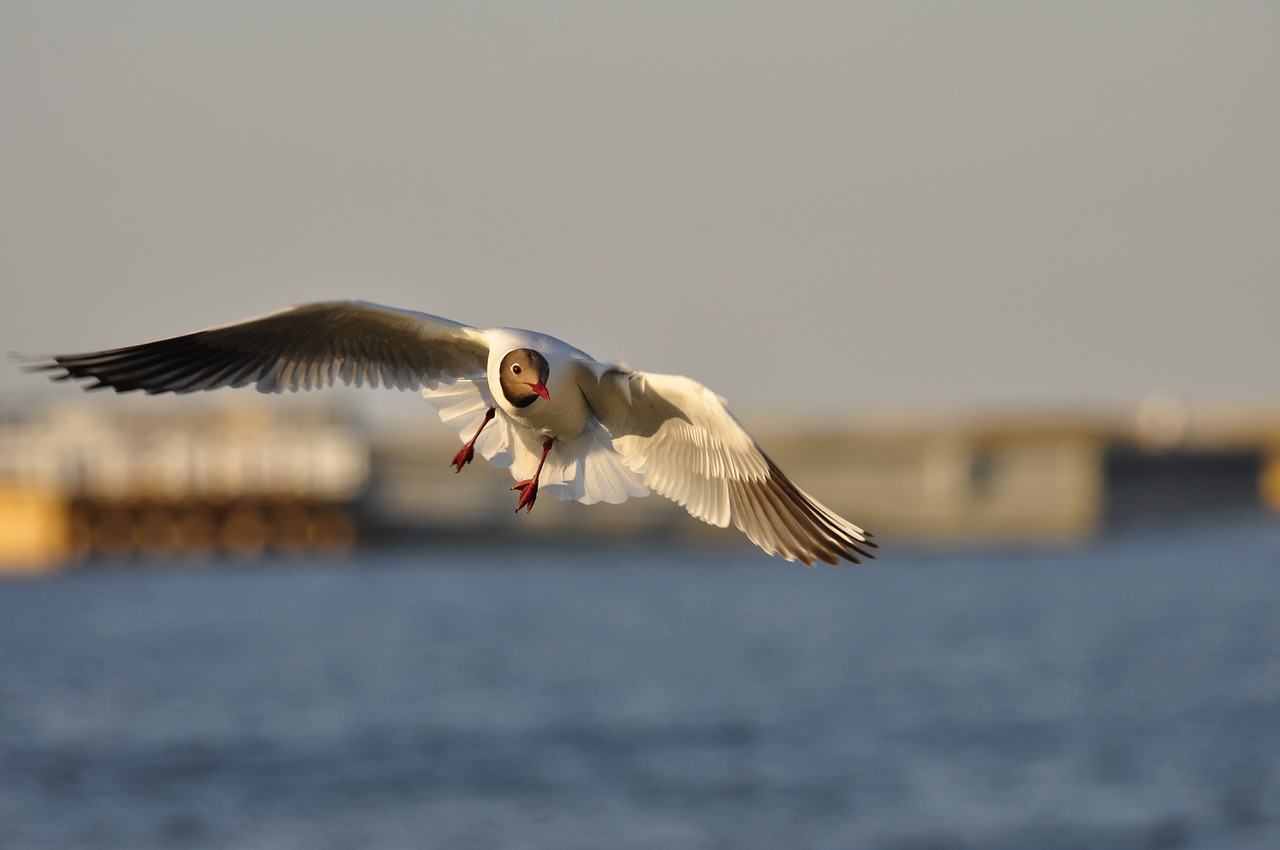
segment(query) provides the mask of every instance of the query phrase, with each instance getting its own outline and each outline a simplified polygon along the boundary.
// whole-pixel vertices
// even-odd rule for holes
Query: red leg
[[[510,489],[522,491],[517,504],[516,512],[523,508],[530,512],[537,497],[539,477],[547,456],[554,443],[555,438],[550,436],[545,438],[541,457],[533,477],[517,483]]]
[[[473,460],[474,456],[474,445],[480,434],[488,423],[495,417],[495,408],[490,407],[486,413],[484,419],[474,435],[462,448],[454,457],[451,462],[455,468],[455,472],[460,472],[465,465]]]

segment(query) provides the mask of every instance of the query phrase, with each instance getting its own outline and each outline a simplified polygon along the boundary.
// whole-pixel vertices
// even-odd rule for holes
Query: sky
[[[173,335],[317,299],[358,298],[435,314],[474,325],[531,327],[642,370],[688,374],[714,387],[739,411],[871,411],[910,408],[1125,404],[1158,391],[1202,402],[1280,400],[1280,3],[1145,2],[605,3],[58,2],[0,2],[0,348],[39,353],[92,350]],[[64,398],[74,391],[7,365],[0,372],[0,405]],[[408,396],[376,402],[419,413]]]

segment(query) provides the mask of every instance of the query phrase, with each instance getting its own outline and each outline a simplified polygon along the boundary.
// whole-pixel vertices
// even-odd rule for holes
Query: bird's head
[[[509,351],[502,359],[500,365],[500,385],[507,402],[518,408],[526,407],[540,398],[550,402],[550,396],[545,384],[549,376],[549,365],[546,359],[536,350],[524,348]]]

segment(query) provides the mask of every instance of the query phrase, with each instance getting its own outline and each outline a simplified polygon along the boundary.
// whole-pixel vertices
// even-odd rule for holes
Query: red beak
[[[530,388],[544,399],[550,401],[549,393],[544,384],[540,381],[536,382],[525,382]]]

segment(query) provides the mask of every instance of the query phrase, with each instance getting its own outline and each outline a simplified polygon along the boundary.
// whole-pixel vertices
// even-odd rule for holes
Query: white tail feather
[[[632,497],[647,496],[650,491],[641,481],[640,476],[628,468],[612,445],[610,437],[598,423],[592,421],[581,435],[571,440],[558,440],[546,460],[540,476],[540,492],[562,501],[578,501],[586,504],[623,502]],[[543,437],[515,424],[500,412],[484,429],[475,443],[476,451],[495,467],[510,468],[514,481],[532,478],[542,451]],[[489,408],[495,406],[487,385],[481,381],[461,380],[422,391],[423,395],[438,411],[442,422],[456,432],[463,444],[474,436]]]

